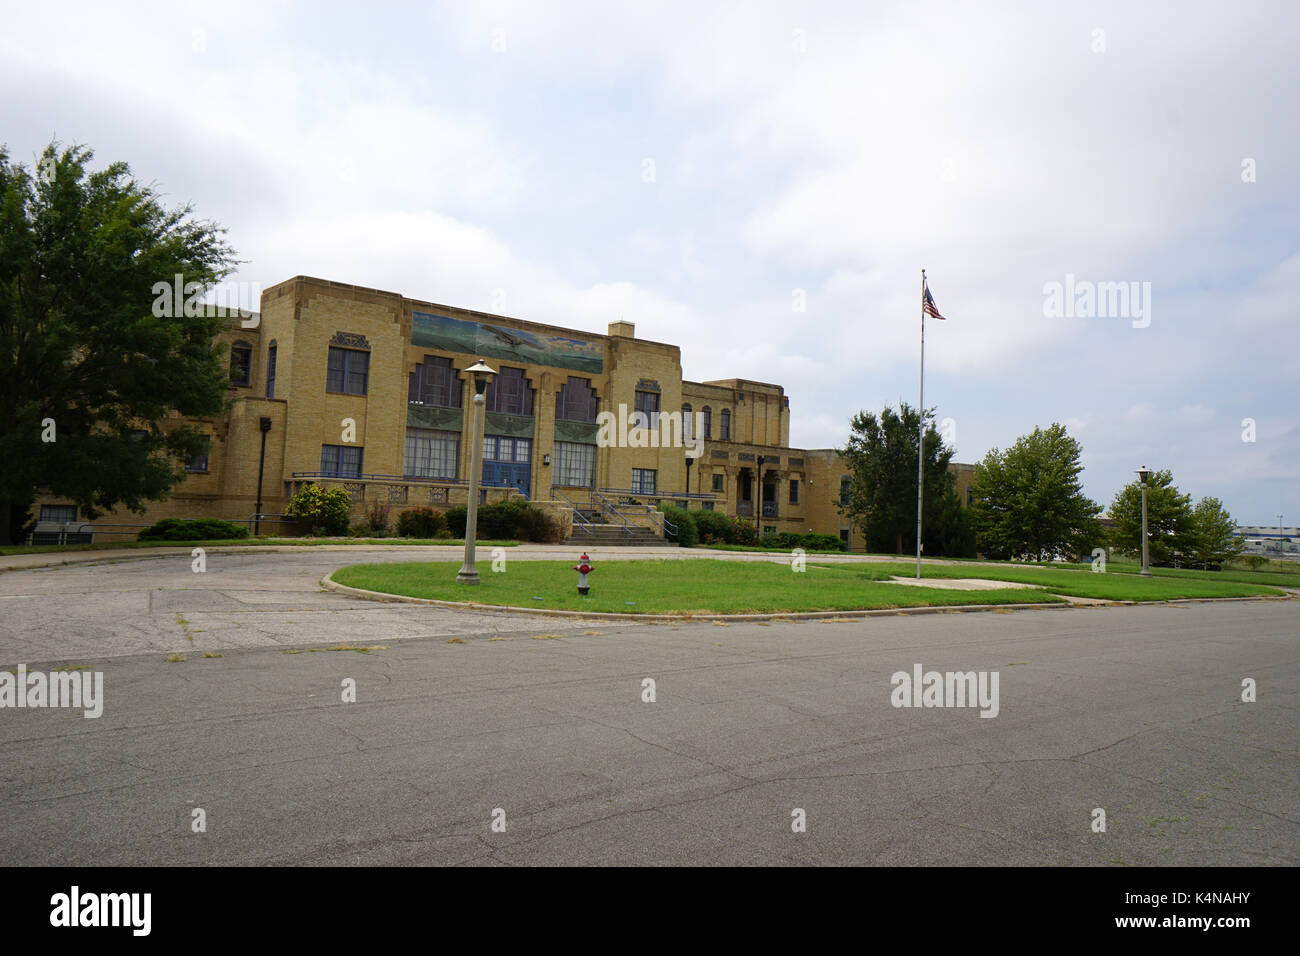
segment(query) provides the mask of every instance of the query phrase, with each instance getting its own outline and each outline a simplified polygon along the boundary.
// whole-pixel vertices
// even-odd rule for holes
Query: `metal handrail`
[[[575,502],[553,487],[552,494],[554,497],[570,506],[575,520],[578,524],[579,529],[585,534],[589,535],[594,533],[594,526],[592,522],[583,515]]]
[[[603,495],[593,491],[591,495],[592,502],[597,504],[601,512],[602,518],[606,518],[611,514],[617,521],[608,523],[617,523],[622,527],[624,536],[632,537],[631,525],[613,503],[608,501]]]
[[[640,497],[670,499],[687,499],[718,500],[718,495],[714,493],[668,492],[658,491],[654,493],[648,493],[627,489],[602,487],[598,492],[609,494],[622,494]]]
[[[379,481],[391,483],[417,483],[443,485],[465,486],[469,483],[467,479],[389,475],[377,474],[344,475],[315,471],[317,472],[293,472],[292,477],[296,479],[324,479],[340,481]],[[482,487],[501,487],[484,485]]]

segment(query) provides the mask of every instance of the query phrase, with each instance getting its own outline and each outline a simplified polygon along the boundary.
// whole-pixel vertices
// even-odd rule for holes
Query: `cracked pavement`
[[[515,616],[368,602],[319,591],[319,577],[344,563],[422,558],[405,548],[395,552],[208,554],[208,573],[193,575],[186,555],[0,574],[0,659],[7,665],[90,664],[104,673],[104,716],[54,709],[0,709],[0,862],[11,865],[250,864],[871,864],[1296,865],[1300,831],[1298,601],[1282,601],[903,616],[799,622],[645,624]],[[893,708],[889,675],[918,663],[927,670],[1000,672],[1000,714],[983,720],[976,709]],[[342,643],[384,646],[369,653],[302,651]],[[1246,676],[1259,684],[1256,703],[1239,699]],[[806,810],[807,833],[791,832],[793,809]],[[1096,807],[1106,809],[1106,833],[1090,830]],[[642,702],[642,679],[655,680],[657,701]],[[206,813],[206,833],[191,832],[193,809]],[[356,703],[340,699],[347,678],[356,681]],[[494,809],[505,810],[505,833],[490,828]]]

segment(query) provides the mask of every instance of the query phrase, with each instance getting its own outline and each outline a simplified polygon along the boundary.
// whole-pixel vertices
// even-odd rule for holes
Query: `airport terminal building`
[[[263,515],[282,516],[292,493],[310,481],[343,487],[352,495],[354,522],[376,501],[388,504],[392,515],[412,506],[446,507],[467,503],[474,385],[465,370],[481,359],[497,371],[485,393],[481,502],[520,495],[580,523],[599,516],[611,502],[626,516],[651,512],[662,499],[695,509],[715,509],[756,522],[760,530],[837,534],[857,550],[862,542],[837,507],[846,470],[835,450],[789,448],[790,404],[782,386],[733,378],[703,382],[683,381],[679,347],[636,337],[632,322],[612,322],[604,335],[550,326],[300,275],[264,290],[258,320],[231,318],[222,337],[230,348],[231,404],[223,418],[201,422],[209,437],[208,452],[186,463],[187,476],[166,500],[152,503],[145,517],[122,511],[96,519],[97,541],[113,523],[142,525],[167,517],[216,517],[246,523],[258,512],[259,482]],[[85,521],[72,504],[45,497],[38,504],[42,527]],[[637,441],[637,426],[679,416],[680,432],[672,443]],[[288,532],[271,517],[261,525],[264,532]]]

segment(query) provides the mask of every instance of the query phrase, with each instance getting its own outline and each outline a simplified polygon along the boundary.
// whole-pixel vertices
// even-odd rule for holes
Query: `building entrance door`
[[[529,497],[531,489],[531,439],[494,436],[484,436],[482,483],[484,487],[512,487]]]

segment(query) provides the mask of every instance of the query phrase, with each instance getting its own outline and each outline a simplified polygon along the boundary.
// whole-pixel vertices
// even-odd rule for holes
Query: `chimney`
[[[634,323],[625,321],[621,319],[617,321],[609,323],[608,328],[608,335],[612,337],[619,337],[634,338]]]

